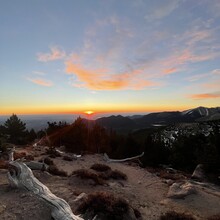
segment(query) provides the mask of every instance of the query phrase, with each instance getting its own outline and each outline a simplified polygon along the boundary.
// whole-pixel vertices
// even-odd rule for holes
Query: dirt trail
[[[74,205],[73,201],[78,193],[82,192],[89,193],[99,191],[107,191],[124,198],[134,207],[140,211],[144,220],[146,219],[158,220],[160,215],[170,210],[174,210],[183,213],[189,213],[194,215],[199,220],[205,219],[209,216],[220,213],[220,190],[217,188],[208,188],[200,185],[196,186],[197,194],[187,196],[185,199],[167,199],[166,195],[170,186],[162,179],[155,174],[150,173],[145,169],[126,163],[107,163],[104,159],[102,155],[84,155],[79,159],[72,161],[65,161],[61,158],[57,158],[53,159],[56,165],[63,170],[70,174],[75,170],[84,168],[88,169],[95,163],[99,163],[106,164],[114,170],[115,169],[119,170],[127,175],[128,179],[127,181],[122,181],[110,180],[107,185],[101,186],[95,186],[89,181],[71,177],[61,177],[53,176],[44,172],[38,171],[34,171],[35,176],[43,183],[54,193],[58,196],[66,200],[74,210]],[[30,220],[51,219],[49,208],[28,192],[18,189],[10,189],[7,180],[7,170],[0,170],[0,220]],[[47,155],[34,158],[37,160]],[[31,153],[36,154],[36,152],[32,152]],[[31,151],[29,147],[29,152]]]

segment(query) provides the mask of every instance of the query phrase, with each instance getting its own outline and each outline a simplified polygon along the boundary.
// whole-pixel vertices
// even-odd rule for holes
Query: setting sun
[[[94,111],[89,111],[91,110],[83,112],[88,115],[90,115],[94,114]]]

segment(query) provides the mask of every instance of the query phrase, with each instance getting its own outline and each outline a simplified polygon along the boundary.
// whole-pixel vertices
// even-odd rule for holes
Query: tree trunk
[[[46,202],[51,208],[51,216],[56,220],[82,220],[84,219],[80,217],[73,214],[71,209],[68,203],[64,200],[56,196],[43,184],[36,178],[34,176],[30,168],[25,164],[21,162],[14,161],[10,161],[9,163],[9,167],[8,178],[10,184],[14,187],[23,188],[28,190],[35,194],[37,197]],[[13,151],[10,158],[14,159],[13,158]]]

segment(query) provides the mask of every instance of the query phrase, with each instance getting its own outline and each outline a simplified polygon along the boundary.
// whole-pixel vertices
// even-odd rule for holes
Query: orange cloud
[[[42,79],[37,78],[39,79],[33,79],[29,78],[27,79],[33,83],[37,84],[38,85],[49,87],[50,87],[54,84],[52,82]]]
[[[128,89],[132,89],[136,90],[139,89],[143,89],[144,87],[156,85],[152,83],[152,82],[138,78],[138,77],[141,72],[141,70],[135,70],[128,73],[114,74],[108,74],[109,70],[105,69],[90,70],[86,68],[80,64],[75,64],[70,61],[66,61],[66,70],[67,74],[72,74],[77,76],[77,81],[72,84],[77,87],[86,88],[93,90],[113,90]]]
[[[179,70],[176,68],[168,68],[170,69],[166,69],[165,68],[164,73],[168,75],[169,74],[171,74],[177,72]]]
[[[202,93],[200,94],[193,94],[189,96],[190,98],[195,99],[209,99],[216,98],[220,98],[220,93]]]
[[[38,57],[38,61],[45,62],[57,60],[65,58],[66,55],[65,52],[61,49],[57,47],[51,47],[50,49],[50,53],[38,53],[37,56]]]

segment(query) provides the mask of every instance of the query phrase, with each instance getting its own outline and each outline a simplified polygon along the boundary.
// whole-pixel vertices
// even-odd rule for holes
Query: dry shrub
[[[100,177],[103,179],[107,180],[111,179],[118,180],[127,180],[127,175],[118,170],[110,170],[104,173],[100,173],[99,176]]]
[[[15,150],[14,155],[14,160],[20,159],[21,158],[25,158],[27,156],[26,153],[27,152],[16,152]]]
[[[2,160],[0,160],[0,169],[8,169],[8,161]]]
[[[220,220],[220,214],[217,215],[211,216],[206,220]]]
[[[127,175],[122,172],[118,170],[114,170],[108,173],[111,173],[109,174],[109,178],[119,180],[127,180]]]
[[[100,185],[104,185],[104,183],[105,183],[103,179],[99,177],[99,175],[95,173],[85,169],[81,169],[73,171],[72,175],[76,175],[76,176],[81,178],[84,179],[90,179],[94,181],[96,183],[94,184]]]
[[[58,169],[56,165],[50,165],[48,168],[48,172],[54,175],[60,176],[64,176],[65,177],[69,175],[64,171]]]
[[[44,160],[44,163],[48,165],[54,165],[54,163],[52,159],[48,157],[47,156]]]
[[[32,155],[26,155],[25,158],[27,161],[33,161],[34,160],[34,156]]]
[[[196,219],[192,216],[187,214],[182,213],[178,213],[174,211],[170,211],[160,217],[160,220],[194,220]]]
[[[97,214],[104,214],[106,220],[110,220],[123,219],[123,217],[129,210],[129,205],[126,200],[116,197],[113,195],[109,193],[105,192],[97,192],[95,193],[89,194],[88,196],[82,204],[78,207],[76,211],[79,213],[91,212]]]
[[[94,170],[99,172],[103,172],[111,170],[112,169],[108,166],[104,164],[100,164],[96,163],[97,164],[93,164],[90,168]]]

